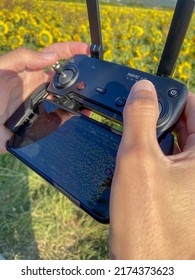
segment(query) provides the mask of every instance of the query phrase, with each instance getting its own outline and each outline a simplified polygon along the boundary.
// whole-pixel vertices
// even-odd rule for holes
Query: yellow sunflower
[[[104,59],[107,61],[113,61],[113,54],[111,50],[109,48],[106,52],[105,50],[104,57]]]
[[[163,35],[161,31],[153,28],[151,28],[152,34],[152,40],[153,42],[158,44],[162,42],[163,38]]]
[[[20,14],[21,18],[25,19],[28,18],[28,12],[26,10],[22,10]]]
[[[132,29],[132,34],[138,38],[142,37],[142,36],[144,33],[144,29],[142,27],[138,26],[133,26]]]
[[[6,39],[5,35],[1,34],[0,33],[0,38],[1,46],[6,46],[7,39]]]
[[[2,11],[0,11],[0,20],[5,21],[6,18],[4,12]]]
[[[40,45],[44,47],[52,44],[53,42],[53,37],[51,33],[47,30],[42,30],[38,35],[38,41]]]
[[[136,53],[139,58],[147,57],[150,53],[150,47],[147,45],[140,45],[136,47]]]
[[[14,30],[14,24],[10,21],[8,21],[7,24],[9,32],[13,32]]]
[[[23,38],[18,35],[14,35],[9,37],[9,42],[11,49],[15,49],[23,45]]]
[[[3,21],[0,20],[0,34],[4,34],[4,35],[8,33],[9,29],[7,24]]]
[[[186,81],[191,75],[192,69],[192,64],[186,61],[182,63],[181,63],[178,68],[179,77],[184,80]]]
[[[26,28],[25,28],[22,26],[21,25],[18,29],[18,35],[23,36],[25,35],[27,31]]]
[[[21,19],[19,14],[15,13],[13,19],[14,22],[17,23],[21,20],[19,19]]]

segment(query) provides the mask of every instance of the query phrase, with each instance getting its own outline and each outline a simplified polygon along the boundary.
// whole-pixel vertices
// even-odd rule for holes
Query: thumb
[[[22,47],[21,47],[6,54],[1,57],[1,61],[0,70],[2,69],[2,70],[6,69],[8,71],[16,71],[18,74],[26,69],[35,70],[40,70],[51,65],[57,61],[58,57],[58,55],[56,51],[48,51],[38,52]]]
[[[132,88],[128,97],[124,110],[124,129],[122,139],[122,143],[121,143],[123,147],[132,148],[137,147],[142,148],[141,150],[154,146],[154,143],[158,144],[156,136],[156,128],[157,122],[159,115],[158,103],[157,94],[155,88],[152,83],[146,80],[143,80],[136,83]]]

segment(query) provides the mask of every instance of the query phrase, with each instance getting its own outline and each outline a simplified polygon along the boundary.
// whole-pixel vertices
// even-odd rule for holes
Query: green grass
[[[48,184],[36,174],[10,155],[0,155],[0,253],[7,259],[79,259],[108,259],[108,226],[99,224],[74,205],[63,195]]]

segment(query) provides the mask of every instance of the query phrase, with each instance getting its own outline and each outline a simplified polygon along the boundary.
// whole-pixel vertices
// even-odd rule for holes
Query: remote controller
[[[48,95],[52,94],[56,103],[62,106],[68,111],[74,114],[82,114],[82,110],[85,108],[93,112],[112,121],[122,125],[123,121],[123,110],[132,85],[142,79],[146,79],[150,81],[154,84],[158,95],[159,113],[159,117],[157,125],[157,137],[162,149],[165,154],[171,154],[173,147],[173,139],[170,141],[165,141],[168,133],[171,132],[174,125],[177,121],[183,110],[186,100],[188,90],[185,85],[175,80],[168,77],[162,77],[144,72],[124,66],[83,55],[77,55],[67,60],[62,66],[58,63],[53,67],[58,69],[52,81],[40,87],[34,94],[27,103],[25,111],[23,105],[10,120],[8,120],[7,125],[13,131],[19,133],[25,122],[28,123],[32,116],[33,109],[35,105]],[[168,139],[171,139],[169,134]],[[16,121],[18,119],[19,123]],[[164,142],[166,142],[166,147]]]
[[[75,105],[80,103],[80,107],[85,107],[96,112],[100,115],[105,116],[110,119],[122,123],[123,119],[123,109],[131,88],[133,84],[142,79],[146,79],[152,82],[157,90],[159,107],[159,118],[157,126],[157,136],[160,140],[167,132],[171,131],[172,127],[177,121],[184,107],[187,93],[187,87],[183,84],[177,81],[167,77],[162,77],[153,75],[134,69],[124,66],[83,55],[76,55],[64,63],[61,67],[61,72],[56,73],[52,81],[47,88],[48,92],[57,97],[59,102],[68,97]]]

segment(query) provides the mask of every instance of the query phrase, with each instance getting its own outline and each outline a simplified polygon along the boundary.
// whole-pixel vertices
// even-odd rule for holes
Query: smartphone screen
[[[76,204],[97,220],[103,223],[109,222],[109,204],[110,190],[112,178],[114,172],[116,156],[121,136],[114,133],[109,129],[91,120],[91,121],[84,116],[75,116],[63,110],[57,105],[48,100],[44,100],[37,106],[36,111],[37,117],[32,123],[28,123],[20,136],[15,134],[9,142],[7,146],[8,151],[18,158],[64,194]]]

